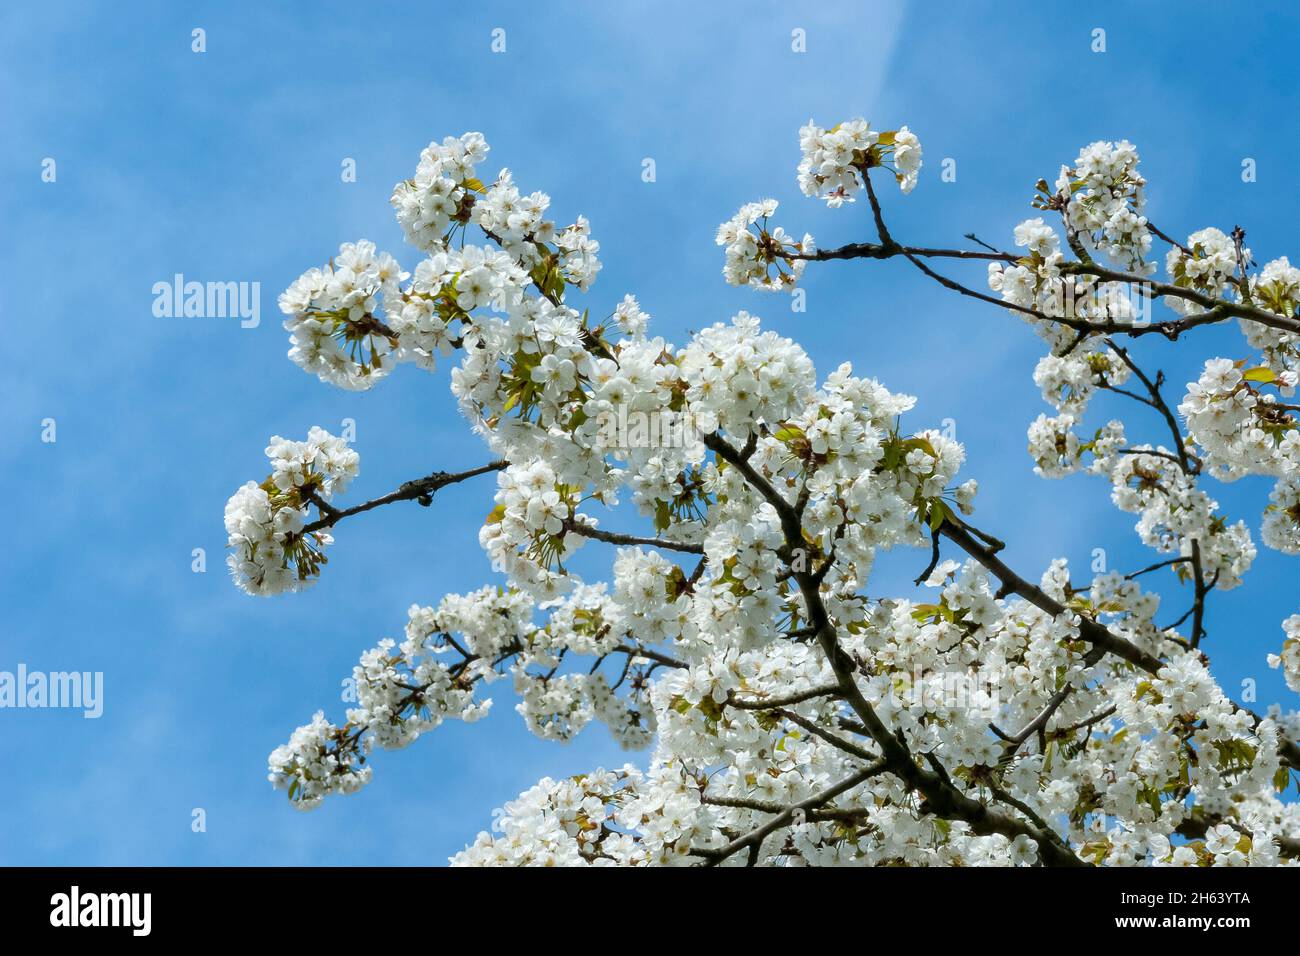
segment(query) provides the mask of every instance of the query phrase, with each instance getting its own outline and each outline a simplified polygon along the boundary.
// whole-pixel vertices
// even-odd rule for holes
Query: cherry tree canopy
[[[627,749],[650,750],[642,763],[536,784],[452,862],[462,864],[1269,865],[1300,860],[1300,811],[1284,797],[1300,758],[1300,718],[1277,707],[1262,715],[1233,702],[1212,676],[1204,610],[1213,593],[1242,585],[1260,541],[1283,552],[1300,553],[1300,432],[1292,397],[1300,364],[1300,273],[1282,257],[1257,268],[1240,230],[1199,229],[1180,243],[1148,221],[1137,151],[1129,142],[1094,142],[1036,191],[1037,216],[1016,227],[1012,251],[973,239],[969,249],[911,247],[889,233],[877,187],[892,180],[905,195],[917,184],[922,145],[906,127],[882,132],[859,120],[801,130],[800,189],[836,207],[865,200],[876,239],[826,250],[775,225],[776,201],[750,202],[718,229],[728,283],[792,291],[810,262],[906,258],[925,278],[1018,315],[1047,349],[1033,374],[1050,409],[1027,426],[1033,468],[1046,479],[1084,471],[1110,483],[1112,500],[1153,553],[1150,567],[1080,578],[1062,559],[1028,572],[1004,564],[1000,538],[972,522],[978,485],[960,474],[964,448],[944,432],[906,427],[913,400],[844,364],[820,377],[802,348],[744,311],[675,345],[656,336],[636,299],[582,306],[601,266],[586,219],[561,228],[546,218],[549,196],[522,193],[507,170],[488,183],[478,176],[490,148],[477,132],[431,144],[391,200],[407,240],[423,255],[411,272],[367,241],[344,244],[330,263],[302,274],[281,297],[294,363],[335,387],[369,389],[403,363],[434,373],[443,358],[465,419],[487,447],[482,461],[413,480],[384,496],[347,507],[340,501],[360,462],[348,443],[314,427],[303,442],[271,438],[268,477],[240,487],[225,508],[233,578],[259,596],[304,589],[321,574],[337,523],[390,502],[427,503],[446,484],[493,476],[496,499],[478,537],[502,581],[408,609],[404,634],[366,649],[354,671],[358,699],[338,723],[320,711],[270,755],[270,779],[301,810],[371,781],[375,749],[402,749],[449,718],[473,722],[489,710],[489,685],[509,681],[519,714],[536,735],[562,742],[597,720]],[[1133,340],[1152,334],[1190,347],[1197,327],[1233,321],[1242,329],[1240,354],[1209,358],[1180,401],[1132,355]],[[902,545],[921,548],[926,601],[868,596],[876,553]],[[1261,516],[1229,517],[1199,484],[1203,474],[1224,480],[1260,473],[1276,480]],[[1125,395],[1155,441],[1133,441],[1123,420],[1083,427],[1088,402],[1101,390]],[[1270,660],[1300,692],[1300,614],[1287,620]],[[580,546],[610,548],[608,581],[583,581],[568,565]],[[948,259],[987,265],[987,289],[968,286],[938,271]],[[1143,585],[1164,575],[1177,607]]]

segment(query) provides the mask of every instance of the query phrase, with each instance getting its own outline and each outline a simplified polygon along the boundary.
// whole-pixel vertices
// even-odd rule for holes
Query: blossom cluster
[[[1020,600],[1004,604],[993,596],[983,568],[946,562],[930,580],[939,593],[934,604],[895,602],[857,610],[857,635],[845,648],[877,663],[879,677],[862,682],[867,700],[916,748],[942,754],[973,781],[1006,763],[1010,748],[987,732],[987,715],[1010,727],[1033,717],[1063,682],[1075,690],[1048,725],[1049,735],[1088,722],[1093,733],[1065,732],[1069,759],[1021,753],[1004,768],[1002,778],[1038,816],[1069,819],[1068,836],[1089,861],[1117,865],[1270,865],[1280,861],[1273,833],[1294,831],[1298,815],[1274,800],[1277,728],[1269,720],[1255,727],[1231,705],[1194,654],[1170,651],[1171,662],[1154,677],[1139,679],[1086,660],[1078,649],[1079,616],[1054,618]],[[683,865],[704,858],[727,842],[722,834],[747,832],[768,818],[763,808],[794,805],[843,776],[855,762],[819,736],[805,734],[790,718],[774,720],[751,704],[768,696],[794,697],[824,684],[831,674],[823,657],[808,646],[776,641],[722,657],[710,654],[656,682],[652,700],[661,717],[660,743],[646,772],[630,765],[564,780],[545,779],[504,808],[495,824],[452,861],[459,865]],[[867,779],[836,801],[839,816],[809,813],[763,851],[760,860],[816,865],[1024,865],[1039,862],[1038,849],[1029,837],[977,836],[961,821],[939,825],[906,809],[906,786],[888,774]],[[1163,640],[1153,621],[1159,600],[1115,573],[1099,575],[1084,592],[1072,592],[1064,562],[1044,574],[1043,587],[1084,614],[1103,616],[1115,633],[1154,648]],[[1236,805],[1252,836],[1224,822],[1208,827],[1204,839],[1189,844],[1177,831],[1195,817],[1184,801],[1154,796],[1183,786],[1205,807]],[[806,722],[832,717],[837,705],[817,698],[787,707]],[[953,676],[960,676],[964,695],[951,692]],[[982,654],[961,638],[973,634]],[[849,839],[844,814],[856,824]]]
[[[476,165],[484,161],[490,148],[480,133],[469,133],[429,145],[422,153],[414,178],[396,184],[391,201],[406,240],[426,255],[412,274],[402,270],[391,254],[377,252],[372,242],[345,243],[326,267],[305,272],[279,298],[291,339],[290,359],[328,383],[350,389],[367,389],[391,370],[394,362],[409,361],[431,370],[437,359],[464,345],[463,327],[473,327],[472,312],[487,308],[503,314],[526,305],[521,289],[531,283],[554,304],[567,284],[585,291],[600,270],[599,249],[585,217],[562,229],[543,217],[551,200],[541,191],[523,195],[506,169],[489,185],[476,178]],[[464,245],[463,236],[471,225],[480,230],[490,246]],[[452,247],[457,234],[462,244]]]
[[[719,226],[716,238],[717,244],[725,247],[724,277],[729,284],[750,286],[769,291],[792,289],[797,283],[806,265],[804,257],[814,252],[815,246],[811,235],[806,234],[798,243],[779,226],[768,231],[767,222],[779,206],[775,199],[744,204],[732,219]]]
[[[1087,327],[1090,323],[1101,327],[1109,324],[1136,325],[1148,319],[1145,313],[1149,306],[1144,289],[1131,283],[1102,281],[1091,275],[1066,273],[1067,260],[1056,231],[1039,217],[1023,221],[1015,229],[1016,244],[1028,252],[1014,262],[991,261],[988,267],[987,284],[1014,311],[1058,354],[1078,347],[1078,323],[1082,323],[1083,341],[1095,338]]]
[[[1210,359],[1177,408],[1187,433],[1172,418],[1177,448],[1131,442],[1122,422],[1114,419],[1090,432],[1081,428],[1089,401],[1101,390],[1122,393],[1133,363],[1110,348],[1103,334],[1114,328],[1139,327],[1149,322],[1142,299],[1123,295],[1119,281],[1100,281],[1091,257],[1103,255],[1139,283],[1155,270],[1147,260],[1153,235],[1144,213],[1145,181],[1139,173],[1136,148],[1124,141],[1093,143],[1083,149],[1073,165],[1064,167],[1053,189],[1040,180],[1035,207],[1059,213],[1066,241],[1041,216],[1023,221],[1015,228],[1015,241],[1026,253],[1015,261],[993,256],[988,267],[988,285],[1049,344],[1033,376],[1057,415],[1041,415],[1028,427],[1029,449],[1037,473],[1053,479],[1083,470],[1111,478],[1115,505],[1140,517],[1135,529],[1145,544],[1179,559],[1171,563],[1182,580],[1190,581],[1194,572],[1219,590],[1237,585],[1255,557],[1255,548],[1244,522],[1229,522],[1211,496],[1197,486],[1202,473],[1225,481],[1258,473],[1277,479],[1260,533],[1265,544],[1289,553],[1300,551],[1300,468],[1300,430],[1289,399],[1297,381],[1296,335],[1244,316],[1240,321],[1248,344],[1261,351],[1259,365],[1243,359]],[[1256,274],[1247,273],[1253,258],[1236,231],[1230,236],[1212,227],[1193,232],[1184,244],[1171,242],[1165,265],[1171,282],[1160,294],[1177,316],[1194,317],[1209,310],[1206,300],[1242,303],[1283,316],[1296,315],[1300,275],[1284,258],[1272,261]],[[1138,398],[1159,409],[1161,379],[1141,383],[1153,394]]]
[[[1179,408],[1212,473],[1227,481],[1249,474],[1269,475],[1277,479],[1263,522],[1262,535],[1266,545],[1290,554],[1300,551],[1300,422],[1283,399],[1293,394],[1297,374],[1290,370],[1279,375],[1266,366],[1245,369],[1245,362],[1219,358],[1208,361],[1198,381],[1188,384],[1188,391]]]
[[[323,552],[333,539],[323,528],[309,529],[310,507],[318,507],[343,491],[359,471],[359,455],[343,440],[313,426],[306,441],[290,441],[275,435],[265,451],[273,471],[262,483],[250,481],[235,492],[225,507],[225,526],[231,551],[227,562],[236,584],[251,594],[266,595],[301,589],[313,583],[327,559]]]
[[[351,390],[365,390],[390,370],[389,355],[397,343],[375,318],[380,302],[398,298],[399,283],[407,277],[390,254],[377,252],[374,242],[343,243],[338,254],[323,268],[314,268],[303,274],[279,297],[280,309],[289,317],[284,324],[290,335],[289,359],[326,382]]]
[[[940,560],[941,537],[996,542],[969,524],[979,485],[961,476],[966,449],[947,432],[903,427],[914,401],[843,363],[822,378],[802,347],[743,312],[673,343],[651,334],[649,317],[630,294],[608,309],[575,307],[600,270],[587,220],[557,229],[545,193],[523,193],[506,170],[489,184],[476,177],[489,146],[475,132],[430,145],[391,199],[406,238],[425,256],[409,275],[366,242],[345,247],[327,268],[306,273],[282,297],[299,365],[344,388],[367,387],[402,361],[433,371],[439,358],[458,357],[449,382],[463,414],[501,464],[479,542],[505,583],[410,609],[403,640],[381,639],[354,666],[344,722],[317,714],[269,756],[269,780],[303,810],[370,784],[375,750],[402,749],[447,720],[477,721],[490,709],[489,686],[509,686],[524,724],[540,738],[564,742],[601,723],[624,749],[651,751],[643,764],[542,781],[510,802],[453,862],[462,865],[1035,865],[1060,852],[1105,865],[1270,865],[1295,858],[1300,806],[1278,798],[1289,782],[1279,752],[1300,734],[1300,716],[1277,709],[1262,718],[1237,706],[1216,682],[1191,636],[1156,622],[1162,596],[1115,570],[1078,580],[1063,559],[1012,589],[990,559]],[[1182,582],[1198,567],[1197,590],[1238,586],[1256,554],[1249,531],[1198,484],[1202,474],[1268,473],[1278,480],[1263,539],[1285,550],[1300,550],[1300,492],[1288,395],[1295,343],[1265,326],[1245,328],[1265,357],[1260,366],[1213,362],[1180,407],[1190,433],[1187,443],[1132,442],[1119,418],[1089,431],[1083,421],[1098,394],[1149,385],[1126,352],[1095,332],[1050,321],[1063,314],[1104,322],[1135,318],[1134,305],[1109,301],[1117,286],[1076,272],[1066,257],[1102,256],[1144,277],[1151,243],[1135,149],[1123,141],[1089,145],[1038,206],[1059,213],[1065,238],[1040,217],[1015,228],[1019,256],[997,256],[988,281],[1048,343],[1033,380],[1054,412],[1029,426],[1030,455],[1045,478],[1084,471],[1109,479],[1113,501]],[[316,575],[335,496],[357,472],[355,452],[315,428],[304,443],[271,440],[269,479],[240,489],[226,509],[236,581],[255,594],[293,589]],[[916,184],[921,146],[907,128],[878,133],[859,121],[801,130],[800,188],[834,206],[853,199],[877,166],[893,172],[905,193]],[[814,249],[768,223],[775,201],[749,204],[718,230],[730,283],[791,288]],[[1295,302],[1300,280],[1280,264],[1243,284],[1224,271],[1223,246],[1207,231],[1169,264],[1198,295],[1250,288],[1257,301]],[[699,440],[610,446],[600,428],[612,416],[664,411],[691,423]],[[926,548],[925,591],[906,599],[867,596],[878,556],[901,545]],[[938,768],[924,785],[1003,817],[1000,832],[917,797],[924,766]],[[613,548],[609,584],[584,580],[573,555],[596,544]],[[1272,663],[1300,690],[1300,614]],[[1129,653],[1105,654],[1097,630]]]
[[[615,609],[600,586],[581,588],[564,600],[540,607],[550,612],[544,626],[533,621],[538,604],[519,590],[488,587],[463,595],[447,595],[436,608],[412,605],[401,643],[386,638],[362,654],[346,685],[354,705],[346,711],[346,723],[336,727],[319,713],[269,756],[269,778],[300,809],[315,809],[327,795],[354,793],[373,779],[368,757],[374,749],[401,750],[447,720],[477,721],[487,714],[493,702],[479,693],[479,687],[498,681],[508,669],[521,699],[517,709],[533,732],[546,739],[568,739],[594,718],[606,724],[623,747],[644,748],[656,727],[642,687],[624,698],[615,695],[601,673],[555,676],[552,672],[567,652],[599,655],[613,651],[618,641],[609,637]]]
[[[891,166],[902,193],[910,193],[916,184],[922,163],[922,148],[916,136],[905,125],[894,131],[873,131],[865,120],[860,118],[841,122],[827,131],[811,121],[800,130],[801,160],[798,167],[798,182],[805,195],[823,198],[831,208],[854,201],[856,193],[865,187],[867,171],[876,166]]]
[[[1064,225],[1071,240],[1079,245],[1085,254],[1100,253],[1123,269],[1140,274],[1154,272],[1154,265],[1147,262],[1153,239],[1145,213],[1145,180],[1138,171],[1139,156],[1135,147],[1125,139],[1118,142],[1098,141],[1082,148],[1073,166],[1062,166],[1055,186],[1054,205],[1061,210]]]
[[[1239,261],[1236,248],[1232,239],[1217,228],[1209,227],[1192,233],[1188,238],[1186,247],[1172,246],[1166,256],[1166,270],[1176,285],[1218,298],[1223,295],[1237,270]],[[1187,299],[1171,298],[1170,306],[1181,313],[1190,314],[1197,306]],[[1243,248],[1242,257],[1248,259],[1251,251]]]
[[[1282,667],[1287,686],[1294,691],[1300,694],[1300,614],[1293,615],[1283,622],[1283,627],[1286,637],[1280,655],[1269,655],[1268,662],[1274,668]]]

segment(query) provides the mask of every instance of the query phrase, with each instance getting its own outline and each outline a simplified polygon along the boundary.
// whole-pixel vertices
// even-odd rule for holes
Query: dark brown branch
[[[1235,303],[1163,282],[1153,282],[1149,278],[1102,267],[1091,261],[1065,263],[1062,267],[1063,274],[1087,275],[1097,279],[1150,288],[1153,298],[1178,298],[1202,306],[1202,312],[1159,322],[1139,324],[1130,322],[1096,321],[1075,317],[1053,315],[1040,310],[1014,304],[974,290],[923,265],[920,259],[941,258],[1019,263],[1021,256],[987,247],[988,252],[900,245],[885,230],[879,243],[855,243],[805,254],[791,254],[788,258],[815,261],[861,259],[887,259],[903,255],[931,278],[952,291],[1040,319],[1069,327],[1082,334],[1124,334],[1135,338],[1150,334],[1160,334],[1172,341],[1188,330],[1234,317],[1243,318],[1284,331],[1300,334],[1300,319],[1270,312],[1246,303]],[[883,217],[879,217],[877,228],[884,228]]]
[[[502,470],[508,466],[508,461],[498,460],[477,468],[458,473],[436,472],[423,478],[406,482],[395,491],[383,496],[343,510],[328,508],[318,520],[305,526],[300,534],[305,534],[331,527],[343,519],[395,502],[420,499],[422,504],[441,488],[481,475]]]
[[[1082,729],[1089,728],[1116,713],[1117,709],[1116,705],[1110,705],[1092,716],[1067,727],[1058,729],[1053,732],[1055,735],[1063,737],[1068,736]]]
[[[1107,343],[1111,348],[1140,380],[1148,392],[1150,399],[1147,403],[1161,414],[1175,443],[1179,460],[1184,472],[1192,476],[1199,472],[1199,463],[1192,460],[1187,451],[1180,426],[1174,413],[1164,398],[1160,388],[1163,383],[1163,375],[1159,373],[1153,382],[1131,357],[1127,350],[1108,338]]]
[[[887,247],[893,247],[897,245],[890,234],[884,221],[881,207],[869,175],[867,171],[863,171],[861,176],[869,201],[880,242]]]
[[[1064,845],[1056,833],[1042,830],[1031,822],[993,810],[963,793],[943,774],[919,767],[904,739],[887,728],[858,688],[855,677],[856,665],[841,646],[817,585],[807,571],[793,573],[804,600],[811,624],[817,628],[818,642],[837,679],[842,696],[882,752],[885,765],[911,788],[925,796],[926,811],[943,818],[956,818],[967,822],[974,833],[982,835],[998,833],[1011,838],[1025,834],[1037,844],[1042,861],[1050,865],[1067,866],[1087,866]],[[726,441],[715,433],[705,437],[704,442],[717,456],[741,472],[747,482],[777,511],[788,548],[795,548],[803,542],[803,532],[795,508]],[[967,540],[974,541],[967,532],[961,531]]]
[[[1194,256],[1194,253],[1184,245],[1166,234],[1148,220],[1148,229],[1156,236],[1170,245],[1176,247],[1187,256]]]
[[[1082,274],[1108,281],[1148,286],[1155,297],[1177,298],[1194,303],[1209,311],[1218,310],[1222,317],[1234,317],[1247,319],[1268,327],[1294,333],[1300,333],[1300,319],[1269,312],[1247,304],[1230,302],[1195,290],[1161,282],[1154,282],[1148,278],[1099,266],[1094,263],[1064,263],[1061,268],[1062,274]]]
[[[665,654],[644,647],[637,643],[634,647],[625,645],[615,648],[615,652],[628,655],[629,660],[636,657],[644,658],[675,669],[683,669],[687,667],[686,663]]]
[[[887,761],[878,761],[804,800],[785,807],[770,820],[746,834],[736,838],[721,849],[691,849],[692,855],[706,857],[708,867],[717,865],[742,849],[760,846],[763,840],[773,832],[790,824],[797,812],[813,810],[887,769]]]
[[[783,709],[777,709],[775,713],[784,719],[793,723],[836,748],[844,752],[863,760],[872,761],[877,759],[877,755],[872,754],[864,749],[829,732],[812,721],[793,712]]]
[[[744,699],[732,698],[728,700],[728,705],[745,710],[767,710],[785,707],[822,697],[839,696],[839,686],[838,682],[834,684],[821,685],[802,691],[780,696],[761,699]]]
[[[701,803],[707,805],[751,810],[769,813],[781,813],[786,809],[785,805],[776,802],[740,797],[716,796],[702,793],[700,799]],[[819,808],[805,811],[805,819],[811,822],[834,821],[850,822],[860,820],[868,816],[870,811],[864,808]]]
[[[867,186],[881,243],[858,243],[831,250],[819,250],[811,259],[891,258],[902,254],[927,276],[961,294],[1078,330],[1075,346],[1089,334],[1123,334],[1135,337],[1158,332],[1173,342],[1186,330],[1236,317],[1292,333],[1300,333],[1300,318],[1265,311],[1247,303],[1234,303],[1192,290],[1107,268],[1090,261],[1064,264],[1062,274],[1088,275],[1101,280],[1150,288],[1154,297],[1178,298],[1202,306],[1203,312],[1168,321],[1140,325],[1112,322],[1090,322],[1060,318],[1000,300],[966,287],[930,269],[920,260],[927,258],[985,259],[1018,262],[1020,257],[994,248],[971,233],[965,237],[986,249],[988,255],[960,250],[942,250],[902,246],[890,236],[868,179]],[[1000,597],[1014,592],[1054,616],[1065,609],[1043,592],[1015,574],[996,558],[995,550],[978,545],[967,530],[946,520],[940,530],[1001,579]],[[1113,342],[1109,342],[1152,393],[1152,402],[1165,418],[1179,451],[1176,460],[1190,476],[1199,473],[1200,461],[1188,453],[1175,417],[1159,392],[1159,381],[1153,382]],[[1111,634],[1105,627],[1087,618],[1080,618],[1085,638],[1154,674],[1161,661]],[[1197,616],[1194,634],[1203,633],[1204,596],[1215,585],[1203,581],[1203,573],[1192,609],[1172,627],[1177,628],[1187,616]],[[1300,768],[1300,745],[1285,739],[1278,747],[1285,764]],[[758,475],[761,484],[750,483],[771,502],[775,491]],[[1154,234],[1187,252],[1184,247],[1153,227]],[[1257,725],[1262,717],[1234,704],[1235,708],[1247,712]],[[874,736],[875,730],[869,721],[863,721],[863,729]],[[1161,454],[1133,449],[1122,453]],[[1194,568],[1201,562],[1193,555]],[[783,515],[783,528],[790,534]]]
[[[1153,564],[1132,573],[1125,575],[1125,580],[1133,580],[1142,575],[1164,568],[1190,562],[1191,558],[1184,556],[1161,561]]]
[[[586,538],[624,546],[640,545],[694,554],[703,554],[703,546],[694,544],[673,542],[653,537],[641,537],[602,530],[584,522],[574,520],[566,523],[565,529]]]
[[[980,543],[964,529],[946,520],[940,527],[940,533],[951,540],[998,578],[1005,593],[1014,593],[1054,617],[1066,613],[1066,608],[1040,588],[1021,577],[1004,564],[991,549]],[[1087,617],[1080,615],[1080,637],[1085,641],[1154,674],[1163,665],[1160,660],[1127,641],[1111,633],[1106,627]]]

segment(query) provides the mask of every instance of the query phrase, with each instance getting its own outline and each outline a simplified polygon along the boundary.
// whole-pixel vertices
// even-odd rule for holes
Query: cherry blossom
[[[1004,542],[973,522],[980,483],[963,473],[966,449],[949,433],[912,422],[914,401],[846,362],[822,374],[795,340],[742,311],[670,343],[632,295],[595,299],[599,245],[585,217],[561,228],[546,218],[551,199],[501,173],[479,178],[490,148],[478,132],[431,144],[391,198],[401,231],[422,257],[409,271],[367,242],[344,245],[326,266],[306,272],[281,296],[295,364],[342,389],[369,388],[401,364],[434,373],[446,362],[451,393],[492,460],[462,472],[436,472],[367,502],[341,507],[359,460],[347,443],[315,428],[304,442],[270,439],[268,477],[239,487],[225,509],[234,583],[256,595],[298,590],[320,575],[336,524],[393,501],[432,503],[438,488],[490,475],[479,542],[499,579],[478,590],[411,607],[397,637],[375,635],[351,672],[349,706],[336,722],[320,711],[269,756],[268,777],[301,810],[374,784],[379,751],[403,749],[448,720],[478,721],[504,692],[531,733],[562,743],[598,724],[638,758],[622,767],[538,782],[504,807],[452,862],[458,865],[1294,865],[1300,858],[1300,805],[1283,796],[1300,761],[1300,715],[1278,704],[1262,715],[1233,700],[1214,676],[1207,601],[1248,581],[1256,552],[1252,521],[1223,511],[1210,482],[1264,474],[1274,483],[1258,535],[1268,547],[1300,553],[1300,433],[1292,398],[1300,364],[1300,271],[1278,258],[1256,271],[1240,234],[1202,228],[1178,244],[1150,222],[1137,150],[1129,141],[1090,143],[1032,201],[1040,214],[1013,228],[1014,249],[908,246],[890,234],[871,176],[892,176],[904,194],[919,184],[921,144],[907,126],[876,131],[861,119],[800,130],[799,189],[838,207],[865,193],[877,240],[826,250],[771,223],[776,201],[749,202],[717,230],[727,283],[790,290],[820,260],[902,258],[945,287],[1005,308],[1028,324],[1046,349],[1031,374],[1049,409],[1027,426],[1031,467],[1044,478],[1091,475],[1152,555],[1150,567],[1085,573],[1060,558],[1031,574],[1013,569]],[[1193,348],[1195,329],[1236,318],[1243,336],[1237,354],[1209,357],[1178,400],[1144,351],[1148,335]],[[913,593],[883,597],[872,585],[876,560],[890,550],[923,564]],[[1285,621],[1283,644],[1259,652],[1300,693],[1300,613]],[[610,579],[584,580],[571,560],[579,548],[600,548]],[[940,274],[940,263],[973,260],[989,293]],[[1093,419],[1101,397],[1139,415]],[[1165,242],[1167,282],[1156,278],[1155,241]],[[689,433],[644,427],[664,414]],[[1146,311],[1155,299],[1171,307],[1158,322]]]

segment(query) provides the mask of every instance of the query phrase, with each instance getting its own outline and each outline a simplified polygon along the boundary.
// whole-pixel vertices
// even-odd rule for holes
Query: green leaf
[[[1248,381],[1259,382],[1264,384],[1268,384],[1277,380],[1277,376],[1271,369],[1266,366],[1259,366],[1246,370],[1243,374],[1243,378]]]
[[[933,458],[937,459],[939,456],[930,440],[923,436],[915,436],[908,439],[903,443],[904,447],[907,451],[918,449],[923,450]]]
[[[1285,791],[1290,783],[1290,770],[1286,767],[1280,767],[1274,776],[1273,781],[1274,788],[1280,793]]]

